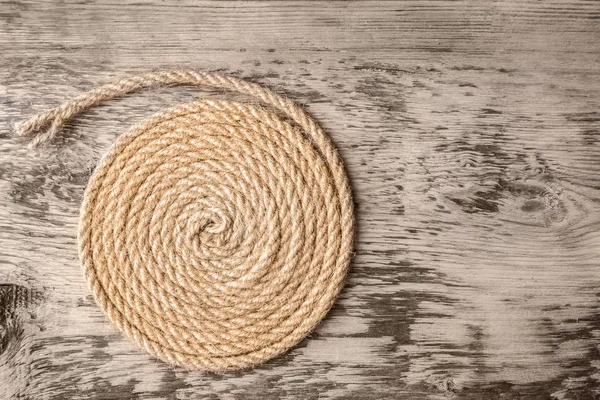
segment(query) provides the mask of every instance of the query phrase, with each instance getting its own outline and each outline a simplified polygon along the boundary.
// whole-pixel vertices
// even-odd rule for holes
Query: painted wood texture
[[[0,399],[280,399],[384,399],[391,398],[424,399],[589,399],[600,398],[600,3],[593,1],[553,1],[235,2],[0,1]],[[306,106],[332,136],[346,163],[354,190],[358,222],[356,251],[346,288],[328,317],[310,337],[287,354],[253,370],[221,375],[186,371],[155,361],[118,335],[93,302],[82,276],[76,251],[76,226],[83,189],[97,161],[119,134],[152,113],[204,93],[192,88],[160,88],[113,101],[82,115],[54,145],[30,152],[11,132],[12,123],[125,74],[169,66],[189,66],[209,71],[222,71],[266,85]]]

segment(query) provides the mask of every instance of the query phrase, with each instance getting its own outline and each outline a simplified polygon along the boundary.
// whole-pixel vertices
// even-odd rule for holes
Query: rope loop
[[[165,361],[193,369],[224,371],[257,365],[284,352],[301,341],[325,316],[343,286],[352,253],[354,229],[354,213],[349,183],[340,158],[323,129],[304,110],[291,101],[259,85],[228,76],[187,70],[150,72],[102,86],[17,125],[17,134],[32,137],[32,147],[53,141],[67,121],[94,106],[127,93],[154,86],[185,85],[220,88],[245,94],[260,100],[265,106],[226,100],[200,99],[159,112],[120,136],[100,162],[89,181],[81,208],[78,232],[79,253],[87,281],[99,306],[117,328],[149,353]]]

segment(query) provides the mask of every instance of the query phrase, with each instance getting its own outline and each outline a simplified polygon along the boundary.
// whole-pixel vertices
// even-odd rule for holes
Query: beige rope
[[[201,99],[163,111],[122,134],[100,162],[86,187],[79,223],[79,250],[86,277],[98,304],[118,329],[147,351],[165,361],[191,368],[218,371],[243,368],[263,362],[294,346],[308,334],[327,313],[343,285],[352,250],[354,226],[353,206],[349,184],[340,158],[321,127],[296,104],[260,86],[230,77],[186,70],[148,73],[101,87],[17,125],[17,132],[23,136],[48,128],[32,138],[33,146],[52,140],[69,119],[103,101],[154,85],[192,85],[222,88],[254,96],[272,110],[241,102]]]

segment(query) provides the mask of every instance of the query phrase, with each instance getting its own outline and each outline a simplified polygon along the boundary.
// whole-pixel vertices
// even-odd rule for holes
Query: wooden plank
[[[0,1],[0,294],[0,397],[20,399],[293,398],[523,398],[592,399],[600,396],[600,141],[600,5],[595,1],[505,2],[466,1],[336,2],[147,2]],[[305,105],[333,137],[348,167],[357,204],[358,240],[347,287],[326,321],[305,341],[287,354],[253,370],[221,375],[184,371],[151,359],[119,336],[94,303],[83,280],[76,251],[76,225],[82,194],[94,165],[118,135],[134,123],[163,108],[194,98],[200,91],[192,88],[158,89],[111,102],[82,115],[53,147],[30,151],[11,132],[11,125],[24,117],[128,73],[180,65],[234,74],[266,85]]]

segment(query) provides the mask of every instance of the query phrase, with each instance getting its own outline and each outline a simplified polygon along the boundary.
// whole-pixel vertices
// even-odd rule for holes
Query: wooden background
[[[596,1],[495,1],[285,2],[49,1],[0,1],[0,399],[449,399],[600,399],[600,3]],[[358,220],[357,244],[348,284],[332,312],[311,336],[287,354],[253,370],[223,375],[184,371],[153,360],[117,334],[94,303],[82,277],[76,249],[76,223],[83,190],[95,164],[116,137],[134,123],[159,110],[199,95],[194,88],[174,88],[149,91],[111,102],[82,115],[55,145],[30,152],[12,133],[12,123],[128,73],[174,65],[228,73],[266,85],[306,106],[330,133],[344,158],[353,184]]]

